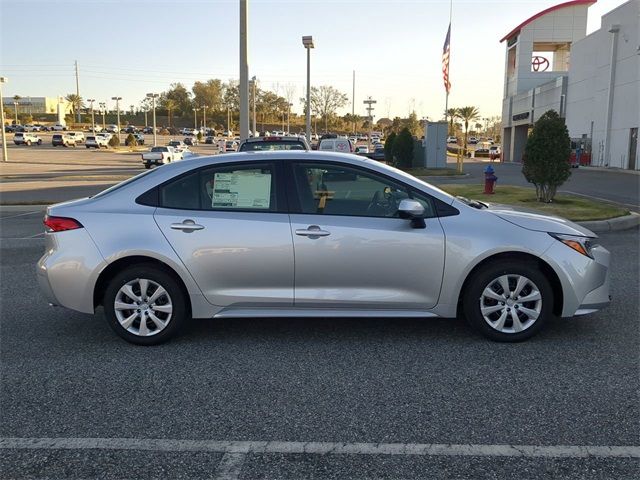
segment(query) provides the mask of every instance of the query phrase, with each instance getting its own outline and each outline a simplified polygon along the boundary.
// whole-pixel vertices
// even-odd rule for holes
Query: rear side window
[[[160,187],[160,207],[193,210],[210,210],[253,211],[274,212],[278,210],[275,187],[276,183],[275,170],[273,164],[262,164],[258,165],[216,167],[203,169],[178,178]]]

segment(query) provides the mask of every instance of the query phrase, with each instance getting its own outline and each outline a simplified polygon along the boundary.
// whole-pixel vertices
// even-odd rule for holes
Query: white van
[[[325,138],[320,141],[318,148],[319,151],[330,151],[344,153],[350,153],[354,151],[353,146],[349,139],[339,138]]]

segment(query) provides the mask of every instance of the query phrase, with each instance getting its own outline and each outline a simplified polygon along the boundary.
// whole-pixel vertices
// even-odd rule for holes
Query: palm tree
[[[454,135],[455,131],[454,130],[454,123],[455,119],[459,117],[459,109],[457,108],[450,108],[446,110],[445,115],[449,120],[449,135]]]
[[[70,93],[65,98],[72,106],[73,110],[73,114],[78,113],[78,118],[80,122],[79,111],[83,108],[83,99],[79,95]]]
[[[471,106],[467,106],[458,109],[458,116],[464,123],[465,132],[463,148],[466,150],[468,138],[468,133],[469,123],[473,121],[478,119],[480,115],[477,107]]]

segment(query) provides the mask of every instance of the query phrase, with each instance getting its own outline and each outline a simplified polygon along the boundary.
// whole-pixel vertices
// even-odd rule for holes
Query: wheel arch
[[[531,263],[535,263],[550,283],[554,293],[553,298],[554,296],[553,314],[561,317],[564,303],[564,294],[561,281],[558,275],[552,267],[544,260],[534,255],[528,253],[515,251],[513,252],[503,252],[492,255],[484,259],[474,266],[467,275],[458,294],[457,310],[458,316],[463,313],[462,304],[463,296],[469,283],[476,273],[478,272],[488,264],[498,261],[508,260],[513,261],[523,261]]]
[[[189,315],[192,310],[191,298],[187,288],[181,276],[169,265],[155,258],[141,255],[134,255],[120,258],[107,265],[100,273],[95,284],[93,295],[93,302],[94,308],[101,304],[107,287],[112,278],[124,269],[143,264],[153,266],[172,276],[178,284],[184,295]]]

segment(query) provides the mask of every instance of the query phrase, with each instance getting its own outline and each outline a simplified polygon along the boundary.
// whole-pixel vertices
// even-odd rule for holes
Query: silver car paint
[[[437,219],[430,220],[428,228],[422,229],[411,228],[409,221],[397,218],[378,218],[343,216],[291,214],[291,226],[295,249],[295,305],[304,307],[387,308],[429,309],[437,303],[444,269],[444,234]],[[306,230],[312,224],[331,234],[323,237],[296,236],[295,230]]]
[[[391,167],[352,155],[312,152],[293,151],[240,153],[197,158],[164,166],[114,192],[88,199],[51,206],[47,214],[74,217],[86,226],[86,235],[72,236],[76,231],[47,234],[47,251],[38,264],[38,273],[44,291],[52,290],[55,294],[55,303],[84,312],[93,311],[93,290],[100,272],[113,261],[133,255],[147,256],[165,263],[175,270],[187,287],[194,317],[211,317],[217,314],[233,317],[234,305],[220,307],[207,302],[192,275],[153,221],[153,208],[135,204],[135,198],[148,189],[183,172],[202,166],[232,161],[254,161],[280,159],[327,160],[362,166],[398,179],[456,207],[460,215],[427,220],[427,229],[440,223],[445,237],[445,264],[440,295],[436,305],[429,309],[405,310],[408,314],[434,315],[455,317],[461,288],[468,273],[482,260],[502,252],[523,252],[540,257],[554,269],[562,285],[564,298],[563,315],[568,316],[608,302],[608,252],[601,247],[596,250],[595,260],[579,254],[543,232],[535,231],[541,226],[540,219],[514,212],[508,218],[486,209],[480,210],[472,208],[434,187]],[[403,269],[390,270],[387,265],[386,280],[406,286],[407,274]],[[547,224],[557,233],[576,232],[571,224],[550,219]],[[237,314],[247,314],[247,302],[244,298]],[[295,309],[301,315],[313,315],[314,309]],[[349,309],[345,307],[345,311],[366,313],[366,309]],[[354,262],[352,268],[354,272],[363,267]],[[204,291],[216,291],[216,286],[207,286]],[[281,285],[289,282],[286,277],[277,281]],[[423,292],[424,299],[431,298],[432,293]],[[429,305],[430,301],[425,300],[416,305]]]
[[[217,306],[266,304],[280,306],[293,306],[294,272],[294,261],[289,218],[288,214],[270,213],[204,211],[179,210],[158,208],[154,216],[159,228],[193,277],[208,301]],[[185,219],[192,220],[205,229],[187,232],[170,228],[173,223],[183,223]]]

